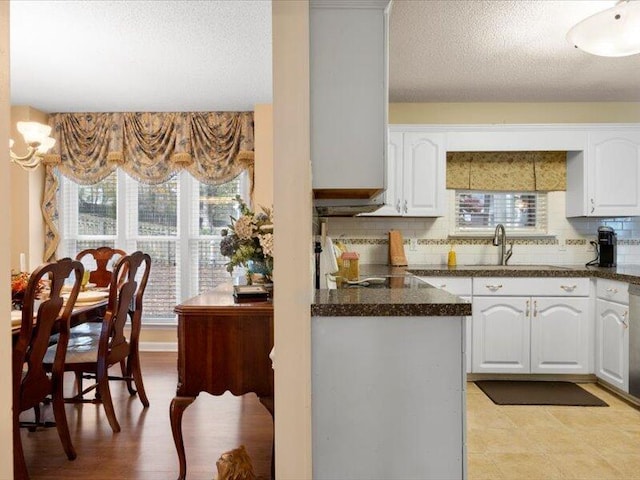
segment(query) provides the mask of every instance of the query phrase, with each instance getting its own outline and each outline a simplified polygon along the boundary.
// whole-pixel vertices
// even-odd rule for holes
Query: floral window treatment
[[[499,191],[566,191],[566,152],[552,151],[526,152],[516,151],[507,152],[447,152],[447,189],[453,189]]]
[[[57,219],[56,192],[58,188],[56,170],[77,183],[86,185],[97,183],[119,168],[141,183],[154,184],[163,183],[181,170],[186,170],[200,182],[216,185],[228,182],[245,170],[249,170],[252,189],[254,153],[253,112],[195,112],[139,113],[60,113],[50,115],[49,121],[56,144],[50,153],[45,156],[45,189],[42,207],[45,224],[45,261],[53,260],[59,241],[59,234],[56,227]]]

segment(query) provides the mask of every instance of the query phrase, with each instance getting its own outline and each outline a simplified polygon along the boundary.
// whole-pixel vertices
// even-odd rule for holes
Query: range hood
[[[383,191],[381,189],[365,190],[346,189],[341,191],[314,190],[314,204],[318,216],[323,217],[351,217],[363,213],[370,213],[376,211],[384,205]],[[374,196],[369,196],[371,191]]]

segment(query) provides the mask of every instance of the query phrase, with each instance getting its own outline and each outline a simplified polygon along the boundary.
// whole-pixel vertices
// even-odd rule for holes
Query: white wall
[[[9,82],[9,2],[0,2],[0,145],[6,146],[0,149],[0,204],[4,206],[2,218],[5,223],[5,227],[0,230],[0,291],[6,292],[0,298],[0,318],[7,319],[10,315],[10,284],[9,279],[10,265],[10,243],[9,230],[6,226],[10,221],[12,204],[10,196],[9,182],[11,165],[9,159],[8,150],[10,107]],[[12,430],[12,413],[11,360],[11,327],[9,321],[0,322],[0,446],[0,479],[13,479]]]
[[[386,264],[388,256],[388,231],[392,229],[400,230],[405,239],[417,239],[417,245],[413,251],[409,245],[404,246],[409,264],[446,264],[449,246],[453,241],[459,264],[495,263],[497,259],[497,248],[492,245],[481,244],[477,241],[447,238],[453,230],[453,190],[447,190],[448,207],[447,216],[436,218],[390,218],[376,217],[330,218],[328,224],[329,235],[343,241],[350,249],[360,253],[362,263]],[[608,218],[566,218],[564,214],[565,208],[565,192],[550,192],[548,198],[548,234],[556,238],[524,241],[516,240],[510,264],[583,264],[593,259],[595,254],[588,241],[597,239],[597,226],[608,225],[614,228],[618,236],[618,264],[640,264],[640,217]]]

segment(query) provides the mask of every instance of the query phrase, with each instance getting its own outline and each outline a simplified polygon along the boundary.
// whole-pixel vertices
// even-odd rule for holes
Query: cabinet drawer
[[[629,303],[628,286],[627,282],[623,282],[605,279],[597,279],[596,285],[597,297],[603,299],[628,305]]]
[[[471,278],[465,277],[419,277],[419,279],[435,287],[446,291],[455,295],[462,296],[460,295],[469,296],[472,294],[472,283]]]
[[[589,296],[589,278],[562,277],[530,278],[495,277],[485,278],[473,278],[473,295],[476,296]]]

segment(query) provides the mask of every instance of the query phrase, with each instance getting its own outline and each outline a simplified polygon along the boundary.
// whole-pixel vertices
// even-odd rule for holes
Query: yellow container
[[[340,268],[340,275],[343,279],[351,281],[357,281],[359,278],[359,257],[358,253],[354,252],[344,252],[341,256],[342,264]]]
[[[456,253],[453,249],[453,247],[452,245],[448,254],[447,264],[449,267],[456,266],[457,261],[456,260]]]

